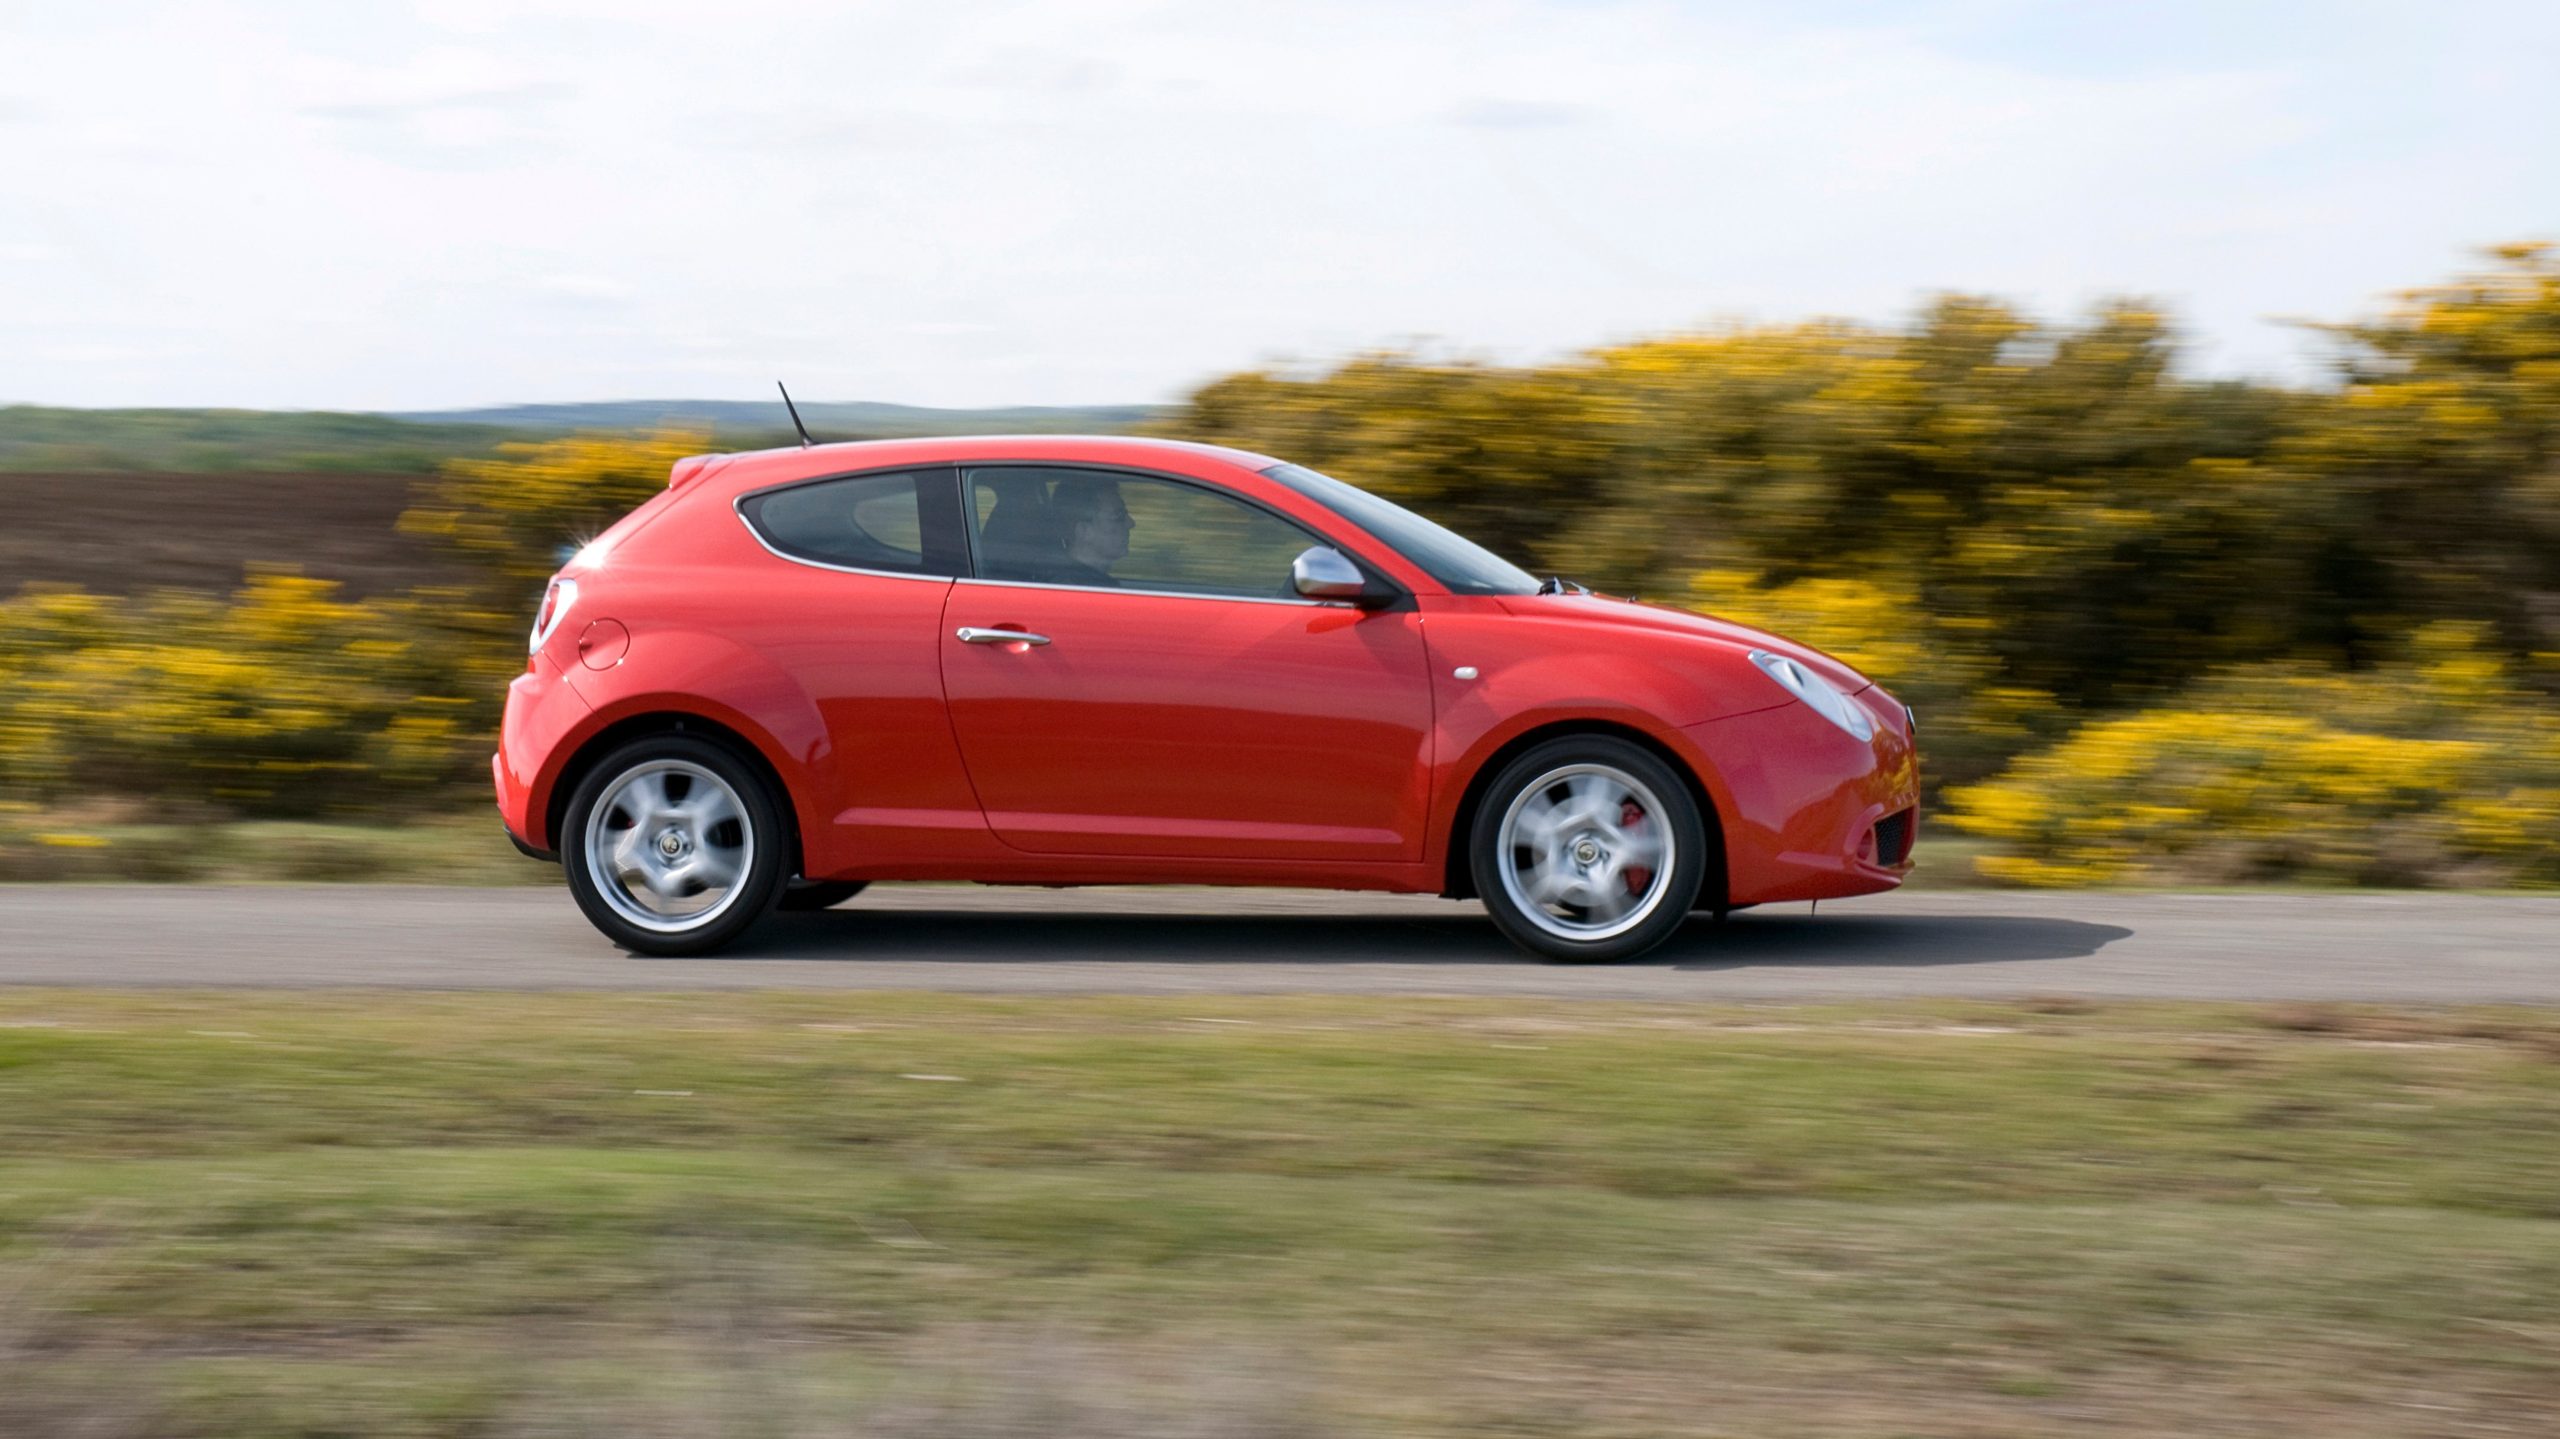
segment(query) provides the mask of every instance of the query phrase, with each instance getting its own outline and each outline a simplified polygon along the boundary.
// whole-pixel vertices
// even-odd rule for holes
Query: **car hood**
[[[1764,630],[1693,611],[1593,594],[1505,596],[1502,603],[1513,612],[1685,637],[1719,641],[1742,650],[1763,649],[1799,662],[1845,693],[1854,694],[1872,686],[1872,681],[1845,663],[1817,649]]]

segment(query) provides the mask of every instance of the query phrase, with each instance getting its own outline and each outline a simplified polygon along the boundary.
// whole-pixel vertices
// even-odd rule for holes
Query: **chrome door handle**
[[[1020,630],[996,629],[964,626],[955,631],[962,642],[972,644],[1004,644],[1013,643],[1031,646],[1046,646],[1052,642],[1048,636]]]

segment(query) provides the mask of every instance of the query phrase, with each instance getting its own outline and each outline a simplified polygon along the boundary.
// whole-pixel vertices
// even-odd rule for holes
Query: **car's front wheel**
[[[1478,808],[1470,841],[1475,887],[1496,927],[1522,948],[1548,959],[1591,962],[1629,959],[1661,944],[1685,921],[1697,898],[1706,869],[1708,842],[1699,808],[1681,777],[1656,756],[1631,742],[1606,736],[1567,736],[1539,744],[1516,757],[1494,778]]]
[[[641,737],[607,755],[580,783],[566,808],[561,849],[571,895],[598,929],[628,950],[651,955],[697,955],[723,948],[771,909],[784,881],[787,845],[776,800],[753,768],[725,746],[687,734]]]

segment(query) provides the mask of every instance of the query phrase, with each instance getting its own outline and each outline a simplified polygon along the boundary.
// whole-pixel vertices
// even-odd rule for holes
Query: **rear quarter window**
[[[787,557],[824,565],[892,573],[947,576],[958,572],[947,544],[937,544],[926,520],[926,486],[949,483],[946,472],[900,473],[855,476],[800,484],[745,497],[738,506],[742,517],[768,547]]]

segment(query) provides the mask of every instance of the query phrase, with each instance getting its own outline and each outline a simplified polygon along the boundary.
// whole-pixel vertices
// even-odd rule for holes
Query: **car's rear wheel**
[[[568,803],[560,848],[572,896],[596,927],[624,948],[653,956],[709,953],[733,941],[772,908],[783,883],[786,844],[776,801],[752,767],[726,746],[687,734],[645,736],[615,750],[589,772]]]
[[[1566,736],[1537,745],[1509,762],[1486,790],[1472,829],[1471,856],[1476,889],[1493,921],[1507,937],[1530,952],[1554,960],[1596,962],[1633,958],[1661,944],[1684,922],[1699,894],[1709,852],[1703,819],[1686,783],[1665,762],[1631,742],[1605,736]]]
[[[776,905],[777,910],[785,912],[801,912],[825,910],[852,898],[867,888],[868,881],[803,881],[790,884],[783,891]]]

